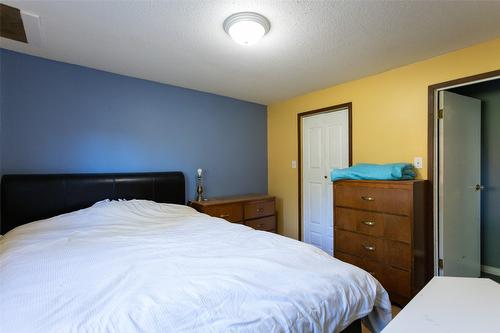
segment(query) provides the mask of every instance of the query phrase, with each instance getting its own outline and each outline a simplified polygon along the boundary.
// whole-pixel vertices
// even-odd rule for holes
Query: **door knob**
[[[475,191],[480,191],[484,189],[485,187],[483,185],[477,184],[475,186]]]

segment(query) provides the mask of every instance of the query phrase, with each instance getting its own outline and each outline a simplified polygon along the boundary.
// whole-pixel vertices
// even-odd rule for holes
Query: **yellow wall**
[[[429,85],[463,77],[500,69],[500,38],[491,41],[385,72],[303,95],[284,101],[268,105],[268,189],[270,194],[277,197],[279,215],[278,228],[281,234],[294,238],[298,238],[298,169],[291,169],[291,161],[298,159],[297,113],[349,102],[353,103],[352,119],[353,137],[353,163],[364,162],[378,163],[395,162],[412,162],[415,156],[422,156],[425,163],[418,177],[427,179],[427,91]]]

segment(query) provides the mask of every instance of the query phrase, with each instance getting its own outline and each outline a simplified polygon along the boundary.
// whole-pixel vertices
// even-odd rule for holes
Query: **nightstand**
[[[199,202],[197,201],[190,202],[190,206],[201,212],[211,216],[225,219],[230,222],[243,224],[251,227],[257,230],[267,231],[276,233],[276,218],[275,197],[264,195],[248,195],[246,196],[239,196],[211,199]]]

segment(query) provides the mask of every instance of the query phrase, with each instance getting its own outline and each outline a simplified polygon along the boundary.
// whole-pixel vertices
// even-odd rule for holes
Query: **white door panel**
[[[328,139],[327,143],[330,149],[329,160],[329,169],[338,168],[343,168],[348,162],[345,158],[345,146],[346,144],[344,136],[344,126],[340,124],[336,124],[328,127]]]
[[[322,168],[323,146],[322,148],[323,141],[322,143],[323,129],[320,127],[313,127],[308,130],[309,132],[309,143],[308,148],[309,146],[308,155],[308,167],[312,169],[316,169],[320,172]]]
[[[479,277],[480,273],[480,192],[475,189],[481,180],[481,100],[444,91],[440,95],[440,107],[443,111],[443,119],[440,119],[439,134],[440,146],[439,157],[439,227],[440,255],[444,263],[441,274],[447,276]]]
[[[303,158],[302,167],[302,187],[304,191],[302,200],[303,240],[320,248],[329,254],[333,254],[333,199],[331,182],[329,175],[332,168],[343,168],[348,166],[349,156],[349,134],[348,113],[347,109],[320,114],[302,118],[302,145],[303,149],[302,154]]]

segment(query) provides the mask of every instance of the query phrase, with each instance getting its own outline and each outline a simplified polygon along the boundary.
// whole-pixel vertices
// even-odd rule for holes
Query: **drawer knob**
[[[366,196],[361,196],[361,199],[367,201],[374,201],[375,199],[374,197]]]
[[[363,244],[364,245],[362,245],[365,250],[370,251],[375,251],[375,246]]]
[[[230,216],[229,214],[220,214],[220,216],[218,217],[222,218],[226,218]]]
[[[264,209],[262,208],[257,208],[257,213],[263,213],[264,211]]]
[[[368,226],[375,226],[376,224],[376,222],[374,221],[362,221],[362,223]]]

